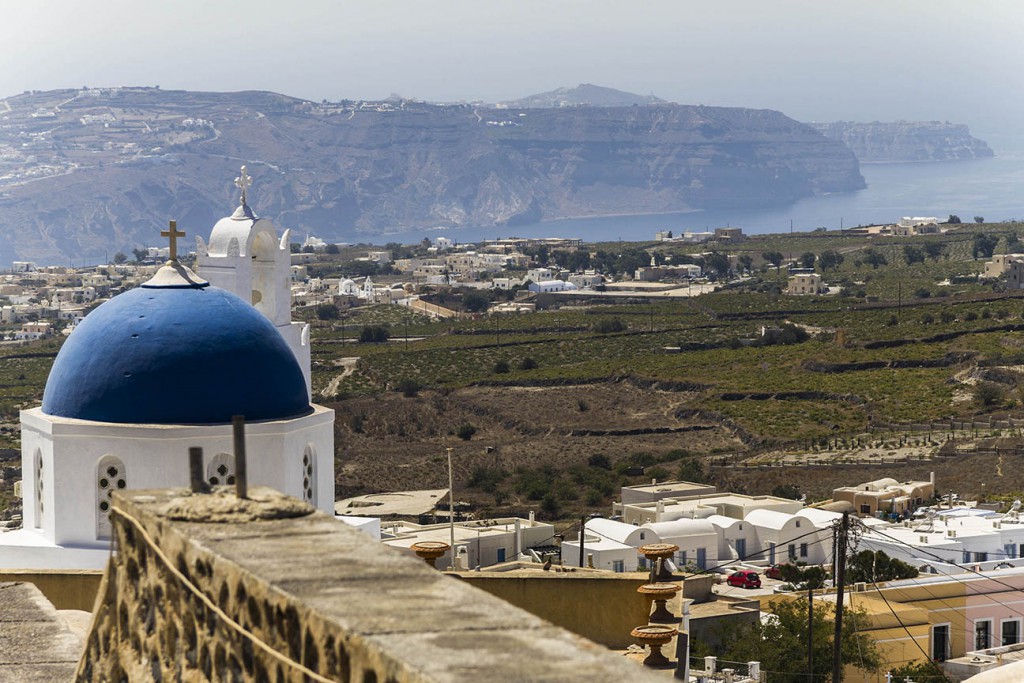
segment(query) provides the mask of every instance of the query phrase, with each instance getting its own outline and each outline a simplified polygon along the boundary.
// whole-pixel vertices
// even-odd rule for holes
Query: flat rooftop
[[[369,494],[335,502],[335,513],[339,515],[352,516],[417,516],[432,512],[439,501],[448,497],[448,488],[439,489],[404,491]]]

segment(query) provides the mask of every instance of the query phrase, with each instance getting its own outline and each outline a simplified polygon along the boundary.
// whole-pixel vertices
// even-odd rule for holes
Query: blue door
[[[737,555],[740,560],[744,560],[746,556],[746,539],[736,539],[735,546]]]

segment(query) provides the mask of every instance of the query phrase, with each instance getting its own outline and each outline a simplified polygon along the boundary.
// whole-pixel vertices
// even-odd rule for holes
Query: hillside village
[[[854,539],[848,598],[875,660],[848,666],[847,680],[875,680],[886,671],[913,671],[923,652],[953,681],[1024,657],[1020,617],[1006,593],[1024,588],[1024,570],[1018,567],[1024,535],[1014,491],[1024,490],[1008,464],[1021,455],[1013,376],[980,375],[956,422],[918,414],[917,423],[833,426],[823,433],[811,420],[787,440],[757,435],[735,418],[695,412],[676,426],[637,429],[606,423],[565,433],[561,446],[569,454],[573,440],[601,434],[609,456],[591,446],[585,467],[569,471],[579,491],[568,496],[566,472],[513,464],[518,452],[493,430],[464,423],[457,428],[459,481],[454,487],[370,489],[369,468],[348,454],[371,447],[380,425],[358,405],[381,391],[366,384],[368,378],[419,406],[434,389],[429,374],[414,382],[377,374],[375,357],[401,373],[393,355],[413,347],[424,364],[431,338],[441,334],[457,344],[484,336],[493,352],[552,344],[532,330],[557,318],[555,340],[573,333],[578,348],[623,334],[665,360],[716,349],[714,345],[665,341],[682,309],[655,310],[667,302],[716,307],[715,296],[768,303],[766,316],[738,317],[740,337],[719,337],[718,349],[770,349],[866,334],[853,322],[829,323],[829,302],[857,303],[871,320],[904,314],[892,331],[912,335],[931,325],[978,326],[976,335],[1001,335],[1018,328],[1004,305],[1013,302],[1024,265],[1013,224],[971,229],[927,218],[905,218],[891,225],[851,229],[848,235],[806,235],[801,244],[818,250],[784,255],[778,238],[749,238],[735,228],[674,236],[667,230],[644,245],[587,245],[572,239],[503,239],[461,246],[443,237],[413,245],[337,245],[312,237],[291,245],[289,281],[293,310],[314,325],[313,392],[348,413],[338,438],[339,481],[336,514],[374,539],[462,576],[545,576],[578,572],[638,578],[639,593],[654,596],[652,623],[682,624],[692,636],[690,656],[669,636],[661,647],[671,659],[660,666],[725,680],[761,680],[761,661],[721,664],[733,650],[719,629],[753,629],[760,610],[776,610],[812,590],[826,604],[835,599],[837,528]],[[46,361],[45,350],[64,339],[97,305],[154,277],[169,251],[156,247],[115,255],[110,264],[79,269],[15,262],[0,284],[3,352],[18,363]],[[502,597],[637,660],[644,658],[633,643],[656,643],[656,636],[562,610]],[[906,294],[870,277],[894,266],[897,259],[928,271]],[[21,527],[17,467],[2,468],[8,506],[0,526],[11,531]],[[528,377],[539,363],[526,356],[514,364],[491,355],[484,376]],[[989,489],[953,470],[996,458],[1000,478]],[[848,468],[817,484],[785,474],[838,463]],[[576,398],[580,425],[590,410],[593,388]],[[940,316],[927,312],[935,299],[955,305]],[[820,309],[819,319],[794,324],[788,319]],[[587,513],[578,524],[569,522],[584,500]],[[956,616],[933,608],[936,593]],[[408,447],[411,464],[429,452]],[[654,453],[618,452],[632,443]],[[892,614],[908,637],[893,634]],[[17,445],[17,435],[5,425],[7,443]],[[695,480],[670,476],[672,466]],[[994,386],[990,402],[978,387]],[[933,467],[925,479],[912,476]]]

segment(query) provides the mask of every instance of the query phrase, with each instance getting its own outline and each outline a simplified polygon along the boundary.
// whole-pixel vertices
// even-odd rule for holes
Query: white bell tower
[[[311,366],[309,332],[309,324],[291,321],[290,267],[291,261],[288,229],[278,240],[275,227],[270,220],[256,216],[247,203],[247,189],[253,184],[243,165],[240,174],[234,181],[240,192],[239,205],[232,215],[219,220],[212,230],[208,244],[196,236],[197,272],[214,286],[227,290],[248,301],[273,323],[290,347],[303,373],[310,399],[312,395],[310,370]]]

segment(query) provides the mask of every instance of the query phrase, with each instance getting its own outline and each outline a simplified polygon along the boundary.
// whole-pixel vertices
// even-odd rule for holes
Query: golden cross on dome
[[[176,221],[172,220],[169,223],[169,229],[165,231],[161,231],[160,236],[169,238],[169,261],[177,261],[177,245],[176,241],[178,237],[184,237],[186,233],[183,231],[178,231],[176,225]]]
[[[246,167],[244,164],[241,168],[241,175],[234,180],[234,184],[240,189],[240,204],[245,205],[246,203],[246,196],[247,188],[251,186],[252,182],[252,178],[247,173]]]

